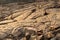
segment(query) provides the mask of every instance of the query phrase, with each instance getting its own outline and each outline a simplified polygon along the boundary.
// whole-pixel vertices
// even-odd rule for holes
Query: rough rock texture
[[[0,8],[2,7],[2,9],[0,9],[0,37],[1,40],[60,40],[60,4],[59,3],[51,2],[38,2],[40,3],[37,2],[33,3],[25,4],[24,6],[22,5],[15,4],[17,5],[11,4],[12,5],[7,4],[3,6],[1,4]],[[13,5],[15,6],[12,6]],[[21,8],[22,7],[24,8]]]

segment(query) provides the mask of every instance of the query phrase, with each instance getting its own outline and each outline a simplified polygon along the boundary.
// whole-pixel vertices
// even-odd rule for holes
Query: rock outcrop
[[[5,11],[3,9],[2,10],[4,13],[4,14],[1,14],[1,15],[0,19],[1,17],[4,17],[1,19],[0,20],[1,20],[0,23],[0,39],[3,40],[58,40],[56,39],[60,40],[60,4],[59,3],[51,2],[38,2],[40,3],[37,2],[33,3],[25,4],[24,6],[22,5],[23,6],[15,4],[17,5],[17,9],[16,6],[15,8],[11,8],[15,6],[13,6],[10,7],[10,4],[8,8],[9,9],[10,9],[8,13],[7,11],[6,13],[4,12],[7,10],[7,8],[5,8]],[[6,6],[9,4],[5,5],[4,7],[1,8],[7,7]],[[23,7],[24,8],[19,8],[19,7]],[[10,10],[15,9],[12,11]],[[4,16],[2,16],[2,15],[4,15]],[[5,15],[7,15],[6,17]]]

